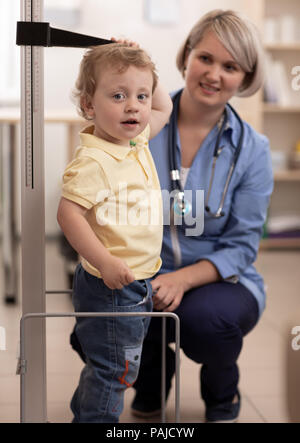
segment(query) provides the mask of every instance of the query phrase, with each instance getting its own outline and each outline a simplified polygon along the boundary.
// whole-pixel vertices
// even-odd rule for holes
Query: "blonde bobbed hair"
[[[177,67],[183,76],[187,57],[192,50],[201,40],[207,31],[213,31],[227,50],[246,73],[245,78],[239,90],[236,95],[240,97],[249,97],[259,90],[264,81],[264,52],[258,31],[254,24],[248,19],[235,11],[218,9],[211,11],[202,17],[193,27],[178,52],[176,60]]]

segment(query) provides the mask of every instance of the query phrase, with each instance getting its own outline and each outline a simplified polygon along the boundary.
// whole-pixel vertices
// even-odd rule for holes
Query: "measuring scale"
[[[43,103],[43,74],[42,70],[43,64],[43,48],[35,46],[27,46],[22,47],[21,58],[22,67],[24,71],[22,77],[23,85],[22,89],[23,93],[22,102],[25,119],[24,135],[25,145],[25,172],[26,186],[34,189],[34,171],[33,167],[34,157],[34,146],[43,147],[43,130],[40,126],[44,119],[43,112],[44,108]],[[41,21],[42,13],[42,0],[23,0],[24,16],[23,21]]]
[[[21,216],[22,298],[22,315],[32,312],[45,312],[45,219],[44,174],[44,130],[43,67],[43,48],[35,46],[21,46],[21,53],[21,202]],[[18,368],[21,374],[23,394],[26,399],[26,422],[46,422],[47,418],[46,405],[46,354],[45,319],[37,319],[27,324],[25,332],[27,347],[26,352],[28,373],[21,360]],[[22,0],[21,7],[21,16],[23,21],[34,22],[42,21],[43,0]]]

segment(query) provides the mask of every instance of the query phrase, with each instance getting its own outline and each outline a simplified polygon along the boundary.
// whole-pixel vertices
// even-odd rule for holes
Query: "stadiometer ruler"
[[[23,46],[23,61],[22,59],[23,72],[22,78],[23,82],[23,96],[22,103],[24,108],[23,113],[25,119],[23,140],[25,153],[25,181],[26,187],[34,188],[34,149],[42,149],[43,141],[41,134],[41,124],[43,125],[43,95],[43,75],[42,71],[43,59],[43,48],[35,46]],[[42,4],[41,0],[29,1],[24,0],[24,21],[31,22],[37,22],[41,21],[42,13]]]

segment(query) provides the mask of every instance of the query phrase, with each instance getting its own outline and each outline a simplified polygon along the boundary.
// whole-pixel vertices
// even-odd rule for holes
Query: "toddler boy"
[[[148,312],[152,310],[152,292],[149,278],[156,274],[161,265],[160,255],[162,236],[162,209],[159,182],[153,160],[148,147],[148,139],[154,137],[167,122],[172,108],[170,97],[159,84],[153,63],[145,51],[135,46],[114,43],[89,49],[83,57],[76,85],[76,94],[81,114],[93,123],[80,133],[80,146],[76,149],[75,157],[65,170],[63,181],[62,196],[58,210],[58,221],[66,237],[81,258],[74,277],[73,301],[75,310],[79,312]],[[124,390],[134,383],[138,372],[143,341],[149,322],[149,317],[122,317],[77,317],[75,332],[85,357],[86,364],[82,371],[79,383],[71,402],[75,422],[118,422],[123,406]]]

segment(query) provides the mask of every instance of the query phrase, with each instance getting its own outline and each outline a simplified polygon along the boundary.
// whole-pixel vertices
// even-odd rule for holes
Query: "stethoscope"
[[[177,120],[180,98],[182,91],[181,89],[173,98],[173,110],[170,119],[168,139],[169,161],[170,165],[171,185],[173,192],[173,205],[177,213],[180,212],[182,216],[191,209],[191,204],[185,200],[184,193],[180,180],[180,173],[176,163],[176,154]],[[218,209],[214,214],[208,205],[214,179],[216,164],[218,158],[222,151],[223,146],[220,146],[220,142],[228,121],[228,113],[226,107],[224,111],[224,117],[218,133],[214,151],[212,169],[207,193],[204,206],[208,215],[213,218],[219,218],[225,215],[223,209],[225,199],[233,172],[238,160],[243,143],[244,137],[244,126],[240,117],[233,107],[229,103],[228,106],[237,118],[241,129],[238,145],[233,156],[233,160],[228,173]]]

